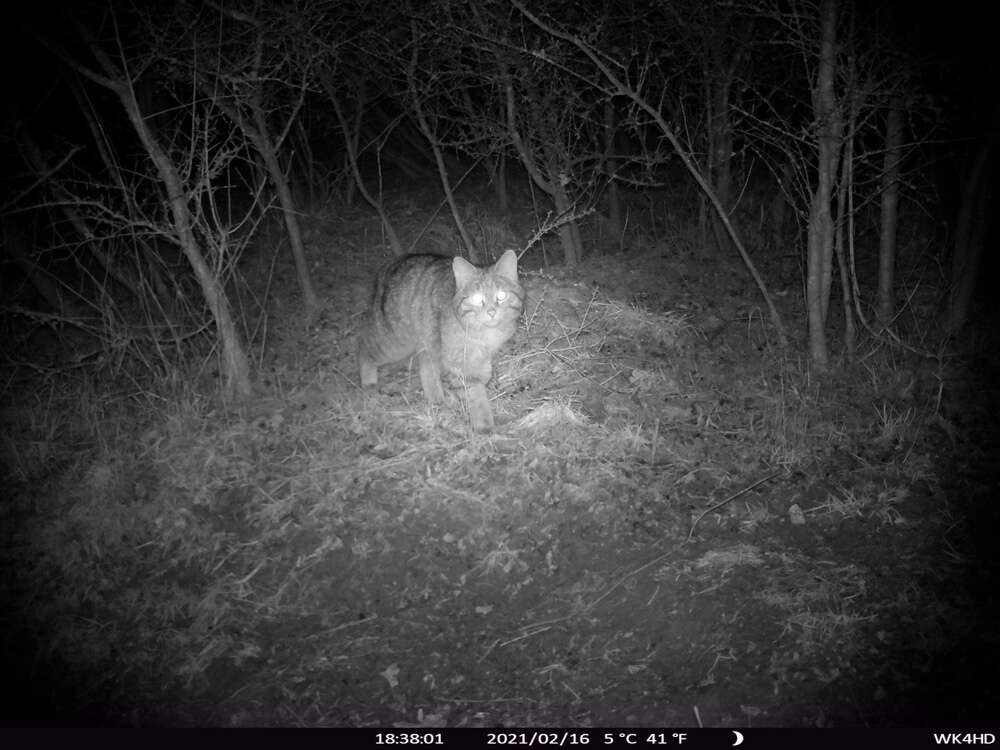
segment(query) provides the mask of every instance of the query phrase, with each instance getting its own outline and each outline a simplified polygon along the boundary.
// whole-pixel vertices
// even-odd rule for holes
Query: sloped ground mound
[[[989,531],[997,519],[989,464],[991,411],[972,369],[926,377],[920,368],[867,366],[861,377],[817,382],[800,363],[777,357],[738,267],[695,261],[664,248],[592,261],[572,271],[525,272],[529,300],[522,330],[498,360],[494,407],[499,427],[493,436],[472,435],[456,393],[440,408],[425,404],[415,372],[398,366],[374,398],[358,391],[353,359],[353,328],[378,258],[340,244],[322,281],[329,303],[320,327],[297,331],[291,314],[273,335],[264,380],[273,397],[241,410],[226,410],[194,397],[117,427],[101,445],[60,464],[51,455],[71,434],[49,434],[48,453],[23,438],[39,431],[23,413],[5,420],[6,449],[15,491],[4,509],[6,662],[31,678],[7,720],[148,724],[478,726],[564,725],[733,726],[933,723],[995,716],[997,689],[972,687],[999,655]],[[312,243],[333,246],[335,237],[316,232]]]

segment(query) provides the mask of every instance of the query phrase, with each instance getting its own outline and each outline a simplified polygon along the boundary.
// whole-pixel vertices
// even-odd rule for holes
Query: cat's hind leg
[[[357,352],[357,360],[362,389],[375,390],[378,384],[378,367],[403,360],[413,353],[413,345],[405,342],[401,343],[385,335],[380,336],[365,327],[359,334]]]
[[[358,340],[357,357],[361,386],[368,390],[376,390],[378,382],[378,367],[385,362],[380,360],[378,348],[373,346],[366,333],[362,333]]]
[[[418,360],[420,380],[427,400],[431,403],[441,403],[444,399],[444,394],[441,377],[441,368],[438,356],[431,352],[424,350],[419,353]]]

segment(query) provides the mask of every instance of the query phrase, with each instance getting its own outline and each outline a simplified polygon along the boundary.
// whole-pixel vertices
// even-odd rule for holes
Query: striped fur
[[[463,259],[428,254],[403,256],[392,261],[380,270],[375,280],[370,308],[360,328],[358,354],[361,383],[366,387],[377,387],[378,367],[417,355],[421,383],[427,400],[434,403],[443,400],[442,371],[450,372],[463,381],[472,426],[476,431],[485,432],[492,429],[494,422],[485,388],[492,376],[492,357],[514,333],[523,307],[524,292],[517,280],[517,254],[509,249],[493,266],[480,269]]]

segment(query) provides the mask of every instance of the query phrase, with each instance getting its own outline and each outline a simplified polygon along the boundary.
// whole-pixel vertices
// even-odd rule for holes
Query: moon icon
[[[742,744],[744,740],[743,734],[740,731],[732,730],[735,736],[735,741],[731,747],[736,747]]]

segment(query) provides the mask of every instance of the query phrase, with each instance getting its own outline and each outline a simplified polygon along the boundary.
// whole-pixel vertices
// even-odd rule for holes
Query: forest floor
[[[491,435],[472,435],[456,394],[438,408],[425,404],[416,372],[403,364],[385,373],[381,394],[366,399],[357,386],[353,334],[375,267],[386,258],[370,251],[371,217],[311,223],[308,238],[325,307],[320,324],[303,330],[291,281],[277,281],[255,403],[232,408],[191,388],[182,399],[66,388],[42,379],[36,401],[4,399],[3,456],[10,490],[3,506],[3,651],[8,680],[21,698],[3,707],[3,723],[254,726],[585,727],[932,726],[1000,718],[997,558],[994,554],[996,363],[985,359],[920,360],[867,342],[856,365],[819,377],[808,368],[801,336],[785,354],[777,348],[758,294],[737,260],[698,260],[690,247],[655,239],[627,252],[592,257],[575,268],[543,267],[535,249],[523,259],[523,280],[530,296],[521,330],[498,357],[492,393],[498,429]],[[804,319],[798,284],[777,297],[788,322]]]

